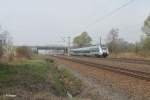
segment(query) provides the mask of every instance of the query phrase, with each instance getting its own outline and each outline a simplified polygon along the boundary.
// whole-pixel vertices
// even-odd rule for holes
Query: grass
[[[147,60],[145,59],[150,60],[150,53],[145,53],[147,52],[141,53],[142,52],[137,53],[131,52],[127,52],[123,53],[117,53],[119,54],[110,53],[109,57],[116,58],[123,58],[136,59],[144,59]]]
[[[1,64],[0,65],[0,88],[11,87],[18,85],[25,84],[23,85],[28,87],[30,84],[39,83],[40,83],[46,80],[47,72],[48,68],[48,64],[47,66],[46,61],[42,60],[33,60],[29,61],[26,61],[21,63]]]
[[[78,95],[81,91],[81,87],[82,85],[81,80],[76,77],[68,70],[67,69],[60,66],[55,66],[55,64],[53,68],[52,66],[50,72],[51,76],[50,74],[51,78],[51,83],[53,87],[55,90],[56,94],[58,94],[62,96],[66,96],[67,94],[68,93],[74,96]]]
[[[68,70],[64,68],[62,68],[55,64],[55,63],[52,59],[48,59],[48,58],[45,59],[41,58],[43,59],[25,60],[20,62],[2,63],[0,65],[0,95],[6,94],[6,92],[4,94],[4,91],[9,91],[10,90],[14,92],[11,92],[17,94],[16,91],[17,91],[20,89],[22,91],[20,92],[25,91],[28,93],[36,93],[44,91],[43,92],[43,93],[48,92],[53,94],[57,96],[67,96],[67,92],[75,96],[79,94],[81,90],[81,81],[76,77]]]

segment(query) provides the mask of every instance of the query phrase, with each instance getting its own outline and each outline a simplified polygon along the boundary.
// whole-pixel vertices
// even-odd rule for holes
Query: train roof
[[[85,50],[93,48],[98,48],[100,45],[92,45],[90,46],[77,48],[71,48],[71,50]],[[102,45],[101,44],[102,49],[104,47],[106,47],[106,45]]]

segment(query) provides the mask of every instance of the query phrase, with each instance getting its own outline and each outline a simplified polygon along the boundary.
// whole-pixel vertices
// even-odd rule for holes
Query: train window
[[[77,51],[74,51],[74,53],[90,53],[90,51],[88,50],[81,50]]]
[[[91,52],[99,52],[99,48],[93,48],[92,47]]]
[[[107,50],[107,48],[105,47],[101,48],[104,50]]]

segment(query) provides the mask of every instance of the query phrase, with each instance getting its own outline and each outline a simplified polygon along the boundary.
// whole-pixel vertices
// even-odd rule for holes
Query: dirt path
[[[93,67],[87,66],[80,64],[63,60],[57,59],[58,63],[66,65],[66,66],[74,71],[78,77],[79,77],[83,80],[86,85],[86,86],[81,94],[81,97],[94,99],[97,100],[150,100],[150,82],[138,79],[124,75],[123,75],[108,71],[99,69]]]

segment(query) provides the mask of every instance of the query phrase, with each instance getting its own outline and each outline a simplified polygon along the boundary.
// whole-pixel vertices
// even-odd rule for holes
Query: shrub
[[[68,70],[64,68],[60,67],[59,67],[54,64],[50,69],[51,82],[52,86],[54,89],[56,93],[55,94],[62,96],[66,96],[67,94],[68,93],[69,93],[74,96],[78,95],[81,91],[82,84],[81,80],[76,77]]]
[[[58,67],[53,59],[47,59],[49,58],[40,60],[42,59],[30,60],[25,60],[22,62],[16,62],[4,63],[0,63],[0,94],[5,94],[5,92],[12,92],[16,94],[16,95],[20,95],[20,89],[22,92],[23,90],[23,94],[21,92],[21,95],[23,95],[25,91],[25,95],[28,92],[36,93],[45,91],[50,93],[51,92],[58,96],[67,96],[67,93],[69,93],[75,96],[79,94],[81,90],[81,80],[80,80],[76,77],[68,70],[64,68],[60,67]],[[21,100],[23,99],[19,99],[17,100]],[[19,92],[18,90],[19,88]]]
[[[150,50],[150,37],[146,37],[148,38],[145,38],[143,45],[143,49],[146,50]]]
[[[68,70],[64,68],[61,68],[59,69],[61,74],[61,78],[63,81],[64,86],[66,91],[67,92],[71,93],[74,97],[75,96],[80,93],[81,89],[81,80],[76,77]]]
[[[4,52],[3,48],[1,46],[0,48],[0,58],[3,56]]]
[[[48,68],[49,68],[46,62],[42,60],[32,60],[30,61],[25,61],[21,63],[20,62],[18,63],[1,64],[0,63],[1,68],[0,66],[0,87],[2,90],[5,89],[10,88],[10,87],[15,89],[18,85],[21,89],[25,88],[30,91],[35,90],[39,90],[43,88],[44,86],[40,88],[39,86],[38,88],[39,84],[44,84],[46,81],[48,73]],[[0,92],[2,92],[1,89]],[[35,87],[32,87],[33,86]]]
[[[20,46],[22,47],[17,47],[16,50],[17,57],[21,57],[30,59],[32,55],[32,52],[30,48],[26,46]]]

